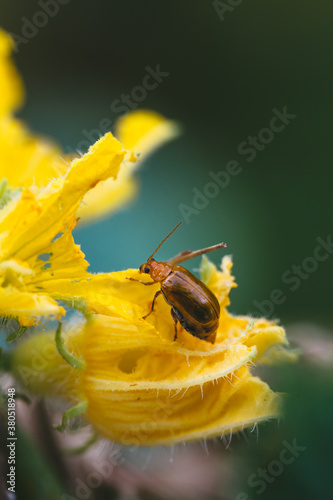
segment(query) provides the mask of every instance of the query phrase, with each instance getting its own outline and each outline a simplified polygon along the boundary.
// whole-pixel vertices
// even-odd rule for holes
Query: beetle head
[[[139,269],[139,271],[140,273],[151,274],[152,266],[152,261],[155,262],[154,259],[151,259],[141,265]]]
[[[172,271],[172,266],[162,262],[157,262],[153,259],[148,259],[148,261],[140,266],[139,271],[141,273],[149,274],[154,281],[159,282],[163,281]]]
[[[169,275],[172,270],[171,266],[165,263],[161,262],[156,262],[153,257],[161,246],[172,233],[178,228],[181,223],[181,220],[174,229],[166,236],[146,262],[140,266],[139,271],[141,273],[149,274],[154,281],[162,281]]]

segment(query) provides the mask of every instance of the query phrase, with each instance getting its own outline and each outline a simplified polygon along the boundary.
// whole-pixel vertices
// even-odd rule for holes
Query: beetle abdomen
[[[178,320],[185,330],[186,329],[189,333],[194,334],[195,334],[197,330],[196,326],[188,322],[188,319],[184,319],[183,315],[181,314],[179,310],[174,307],[173,306],[173,310]]]
[[[196,337],[212,342],[214,342],[217,328],[219,323],[220,307],[215,295],[197,278],[187,270],[181,266],[174,266],[173,271],[161,284],[161,291],[166,300],[172,307],[176,316],[183,328]]]

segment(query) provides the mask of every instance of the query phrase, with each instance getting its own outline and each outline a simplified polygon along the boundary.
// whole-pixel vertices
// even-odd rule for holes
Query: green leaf
[[[61,500],[66,491],[65,487],[61,483],[59,479],[52,470],[45,457],[40,452],[33,441],[19,428],[17,428],[16,455],[16,493],[18,499],[51,500]]]
[[[6,342],[11,342],[17,339],[23,335],[26,332],[27,328],[28,327],[19,327],[19,328],[10,334],[6,337]]]

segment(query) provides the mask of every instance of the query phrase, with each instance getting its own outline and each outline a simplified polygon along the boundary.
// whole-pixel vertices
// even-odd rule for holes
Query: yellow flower
[[[51,179],[61,176],[66,174],[71,159],[63,153],[60,147],[48,139],[36,136],[30,133],[23,123],[12,116],[12,111],[20,105],[23,99],[23,87],[20,79],[9,58],[13,41],[4,31],[0,30],[0,148],[1,152],[0,165],[0,178],[6,178],[11,188],[18,188],[34,186],[42,188],[46,187]],[[135,111],[118,120],[116,127],[119,132],[118,137],[126,149],[133,151],[143,159],[147,154],[166,141],[178,135],[179,129],[175,123],[167,120],[158,114],[148,111]],[[134,166],[125,160],[119,171],[117,181],[111,178],[90,189],[79,208],[78,214],[86,223],[97,217],[112,213],[133,198],[136,191],[136,183],[133,176]]]
[[[74,243],[71,231],[76,223],[76,212],[85,194],[100,182],[111,177],[116,178],[121,164],[126,156],[133,160],[133,156],[123,148],[122,144],[109,133],[92,146],[86,155],[73,161],[66,175],[55,179],[45,189],[25,188],[19,196],[15,196],[0,212],[0,315],[17,317],[22,326],[32,325],[37,318],[44,316],[60,318],[66,311],[48,294],[48,284],[59,279],[69,283],[85,274],[88,265],[79,247]]]
[[[3,194],[7,203],[0,212],[0,316],[16,317],[21,326],[30,326],[42,317],[59,318],[66,313],[64,308],[58,305],[55,299],[67,301],[71,304],[79,301],[94,312],[117,311],[116,303],[105,302],[104,296],[112,295],[112,287],[117,287],[119,276],[101,275],[94,276],[87,272],[88,265],[79,246],[75,245],[71,232],[77,221],[76,214],[85,195],[103,181],[115,180],[122,169],[136,161],[135,155],[125,147],[108,132],[83,157],[73,160],[66,174],[53,180],[43,189],[35,187],[25,188],[20,194],[5,187]],[[121,188],[126,195],[126,189],[123,183]],[[133,116],[125,119],[131,121]]]
[[[277,359],[275,347],[286,343],[284,329],[269,321],[233,316],[227,311],[230,290],[234,285],[230,258],[225,257],[220,271],[207,259],[203,259],[202,278],[219,300],[222,311],[215,345],[193,337],[180,327],[177,338],[174,342],[174,323],[170,314],[170,308],[162,297],[158,298],[154,312],[145,321],[141,318],[148,312],[153,295],[159,288],[158,283],[148,288],[127,278],[139,278],[138,271],[133,269],[108,274],[92,275],[87,270],[88,265],[79,246],[74,243],[72,231],[80,214],[86,218],[104,215],[129,199],[134,193],[133,171],[137,155],[142,157],[175,133],[175,126],[156,114],[140,111],[123,118],[119,124],[120,143],[110,132],[96,142],[82,158],[72,160],[68,167],[57,146],[34,136],[10,114],[23,98],[20,81],[9,59],[10,41],[7,35],[0,31],[0,75],[3,79],[0,101],[0,145],[2,152],[0,171],[8,181],[0,184],[0,316],[17,318],[21,326],[31,326],[44,317],[60,320],[66,311],[57,301],[63,301],[82,310],[88,318],[83,326],[68,330],[65,339],[66,346],[81,360],[73,369],[58,352],[52,335],[37,334],[19,343],[13,354],[12,367],[15,374],[31,391],[49,396],[56,395],[85,408],[86,417],[102,435],[125,444],[144,445],[172,444],[183,441],[228,434],[280,414],[280,396],[271,391],[265,383],[251,374],[249,366],[251,362],[271,362]]]
[[[224,435],[280,415],[280,396],[271,391],[267,384],[251,374],[249,365],[262,359],[266,362],[273,358],[274,347],[286,344],[284,329],[267,320],[231,316],[226,307],[229,303],[229,292],[234,285],[230,257],[224,257],[221,272],[207,259],[203,260],[202,277],[218,298],[221,306],[221,316],[216,342],[212,345],[191,335],[179,327],[178,340],[173,342],[174,326],[169,307],[162,297],[158,299],[154,313],[145,320],[139,318],[148,311],[156,286],[148,287],[125,279],[131,276],[137,277],[137,271],[133,270],[101,276],[104,286],[111,285],[111,294],[104,296],[105,315],[94,315],[83,329],[68,333],[65,338],[69,349],[84,360],[85,367],[82,371],[74,370],[57,354],[52,335],[37,335],[22,343],[15,351],[13,365],[18,376],[32,391],[64,397],[71,402],[86,402],[86,417],[100,434],[121,443],[135,445],[170,445],[184,441]],[[33,361],[28,353],[35,351],[42,355],[46,347],[53,352],[50,362],[45,361],[42,373],[32,371]]]
[[[21,82],[9,58],[12,44],[9,36],[0,30],[0,176],[3,180],[0,185],[0,272],[0,316],[16,317],[22,327],[34,325],[41,317],[60,318],[66,311],[53,299],[59,297],[72,303],[74,295],[71,289],[74,281],[83,278],[88,279],[90,275],[86,272],[88,265],[79,247],[75,245],[71,233],[76,223],[76,215],[87,221],[115,210],[132,198],[136,189],[133,173],[138,154],[142,158],[165,141],[176,135],[178,130],[175,124],[150,111],[137,111],[124,116],[118,124],[121,143],[109,132],[94,144],[82,158],[72,160],[68,165],[57,145],[31,134],[20,121],[12,117],[11,112],[22,102],[23,90]],[[59,291],[52,296],[52,281],[62,284]],[[58,233],[63,236],[55,240]]]

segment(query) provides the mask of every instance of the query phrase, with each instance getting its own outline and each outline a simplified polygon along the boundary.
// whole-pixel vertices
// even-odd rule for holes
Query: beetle
[[[149,274],[153,281],[151,282],[143,282],[130,277],[130,280],[139,282],[146,286],[152,285],[158,282],[162,287],[155,293],[150,310],[142,319],[146,319],[153,311],[157,297],[162,294],[167,303],[171,306],[171,314],[175,324],[175,331],[174,340],[177,340],[177,323],[179,322],[183,328],[195,337],[214,344],[219,323],[220,310],[220,306],[216,297],[208,287],[188,270],[177,264],[184,261],[197,256],[226,246],[226,243],[222,243],[196,251],[186,251],[182,252],[173,258],[165,262],[157,262],[153,257],[162,245],[180,225],[182,220],[177,225],[164,239],[145,263],[140,266],[139,273]]]

